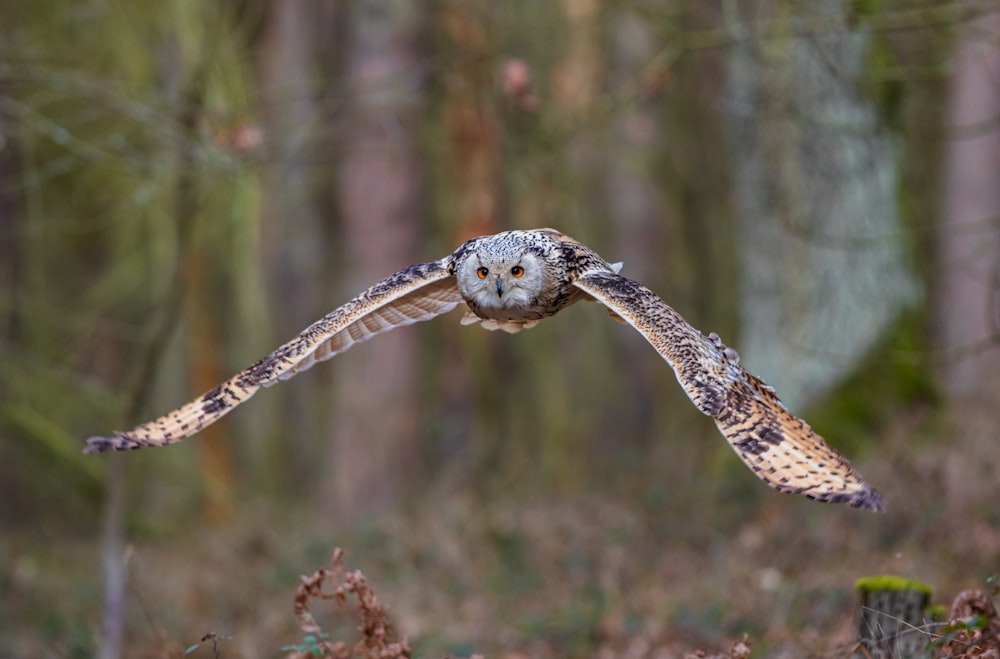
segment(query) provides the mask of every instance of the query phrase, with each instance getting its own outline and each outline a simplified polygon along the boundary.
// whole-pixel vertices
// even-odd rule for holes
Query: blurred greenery
[[[125,555],[112,557],[129,575],[124,656],[207,656],[206,630],[218,632],[225,656],[274,656],[305,641],[291,611],[297,576],[319,568],[338,545],[368,577],[421,654],[490,652],[491,656],[646,656],[726,643],[748,632],[759,656],[833,655],[852,640],[850,587],[860,575],[887,572],[930,581],[946,596],[995,573],[1000,554],[996,381],[987,371],[980,400],[958,399],[939,375],[952,354],[937,326],[953,301],[940,295],[943,187],[951,139],[946,121],[955,44],[965,27],[996,9],[987,3],[873,2],[772,3],[610,2],[354,2],[40,0],[6,4],[0,31],[0,497],[0,656],[91,656],[102,643],[102,517],[113,472],[102,457],[81,455],[84,439],[160,415],[260,357],[379,277],[415,262],[440,258],[473,234],[548,225],[580,239],[658,293],[699,329],[718,332],[743,354],[785,397],[887,497],[891,511],[882,518],[774,494],[747,471],[642,338],[583,303],[515,337],[459,326],[457,314],[399,332],[411,364],[393,363],[383,337],[260,395],[210,431],[177,447],[125,455]],[[827,99],[876,119],[862,128],[811,116]],[[823,163],[859,149],[873,169],[833,178]],[[758,329],[786,317],[790,326],[823,329],[806,344]],[[866,193],[874,173],[892,172],[890,200]],[[328,631],[337,639],[356,627],[330,607]],[[851,209],[890,224],[852,223]],[[898,271],[889,277],[880,262],[889,252]],[[832,209],[812,207],[838,190]],[[760,274],[784,277],[777,291]]]

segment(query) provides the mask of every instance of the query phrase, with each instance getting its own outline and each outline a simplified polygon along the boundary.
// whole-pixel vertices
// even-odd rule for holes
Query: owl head
[[[509,310],[517,316],[516,309],[530,307],[543,287],[546,269],[543,257],[510,232],[485,238],[471,249],[458,266],[456,273],[458,288],[465,299],[470,300],[482,310]]]

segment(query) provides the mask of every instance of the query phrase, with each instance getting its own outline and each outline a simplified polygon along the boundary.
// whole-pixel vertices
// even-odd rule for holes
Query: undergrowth
[[[286,646],[282,649],[289,652],[284,659],[308,659],[315,657],[338,659],[408,659],[413,656],[413,650],[406,638],[400,636],[389,617],[388,610],[360,570],[348,570],[345,566],[345,551],[339,547],[334,550],[328,566],[302,577],[293,599],[293,612],[298,625],[304,635],[302,643]],[[361,637],[356,640],[335,640],[319,624],[312,608],[316,602],[334,601],[342,611],[351,611],[361,621],[356,630]],[[668,656],[646,638],[637,638],[622,647],[622,639],[611,639],[594,654],[599,657],[639,657]],[[745,633],[741,639],[730,643],[728,648],[715,654],[701,649],[683,653],[684,659],[746,659],[750,658],[751,642]],[[482,654],[474,654],[469,659],[484,659]],[[531,656],[516,652],[510,656]]]
[[[911,443],[923,422],[917,415],[880,437],[880,458],[858,465],[890,502],[889,513],[877,516],[772,494],[753,480],[743,489],[714,489],[692,494],[684,482],[633,476],[634,490],[608,478],[568,492],[510,490],[507,496],[481,496],[465,485],[448,486],[353,525],[320,514],[312,501],[246,500],[227,523],[170,527],[168,533],[133,532],[129,554],[128,656],[188,659],[354,656],[468,657],[554,659],[565,657],[648,659],[751,656],[766,658],[845,658],[854,652],[856,597],[850,586],[864,574],[897,574],[922,578],[940,587],[948,602],[960,591],[977,586],[1000,565],[999,482],[994,475],[998,452],[992,421],[965,415],[961,426],[940,424],[941,443],[914,454]],[[0,657],[91,656],[101,637],[100,546],[79,537],[24,532],[0,537],[0,627]],[[932,657],[998,657],[995,608],[972,607],[983,599],[964,598],[968,613],[946,610],[918,628]],[[327,560],[333,545],[342,545],[365,574]],[[292,597],[298,575],[322,564],[324,572],[314,572]],[[298,603],[300,616],[289,610],[290,598]]]
[[[336,659],[407,659],[412,656],[412,649],[406,639],[399,636],[390,620],[387,609],[381,602],[360,570],[347,571],[344,562],[344,551],[338,547],[334,552],[328,568],[321,568],[302,578],[295,593],[293,607],[295,618],[301,630],[306,634],[304,644],[282,648],[291,652],[286,659],[307,659],[311,657],[330,657]],[[362,637],[355,642],[332,640],[317,622],[311,608],[312,600],[333,600],[342,608],[352,608],[360,617],[361,623],[358,629]]]
[[[947,622],[939,627],[928,631],[931,638],[929,645],[935,652],[936,657],[953,658],[980,657],[986,659],[1000,659],[1000,621],[994,601],[1000,591],[995,584],[992,589],[992,596],[981,590],[973,589],[963,591],[958,594],[952,603]],[[995,576],[991,583],[996,584]]]
[[[414,652],[407,639],[398,633],[388,614],[388,610],[360,570],[348,570],[345,565],[345,551],[339,547],[334,550],[328,566],[302,577],[293,599],[294,618],[304,635],[302,643],[281,648],[288,653],[284,659],[307,659],[314,657],[337,659],[410,659]],[[908,633],[919,632],[925,636],[924,652],[911,655],[937,659],[1000,659],[1000,618],[993,600],[1000,592],[996,577],[991,577],[992,592],[975,589],[964,590],[953,599],[946,621],[907,629]],[[633,634],[631,638],[606,638],[592,655],[598,657],[673,657],[669,643],[659,648],[655,640]],[[312,608],[316,602],[334,601],[341,611],[351,611],[360,622],[356,629],[360,637],[356,640],[335,640],[319,624]],[[730,642],[726,649],[715,654],[701,649],[683,653],[684,659],[749,659],[752,645],[748,633],[739,640]],[[895,659],[901,653],[872,650],[859,641],[851,649],[851,656],[884,659]],[[469,659],[482,659],[483,655],[474,653]],[[213,649],[218,639],[212,637]],[[512,656],[531,656],[525,653]]]

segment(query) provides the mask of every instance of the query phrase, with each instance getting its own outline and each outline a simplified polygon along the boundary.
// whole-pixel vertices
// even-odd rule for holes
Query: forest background
[[[746,633],[762,656],[836,656],[853,639],[854,579],[887,572],[930,581],[944,598],[1000,572],[1000,9],[995,1],[563,0],[558,2],[242,0],[4,1],[0,35],[0,613],[1,656],[179,656],[212,631],[226,656],[277,656],[303,638],[291,610],[297,576],[322,566],[336,546],[376,585],[398,628],[424,656],[647,656],[721,645]],[[180,446],[113,456],[82,456],[83,439],[155,417],[219,383],[375,281],[411,263],[440,258],[473,235],[540,226],[558,228],[618,262],[706,333],[714,330],[885,495],[890,510],[881,516],[777,494],[756,480],[684,396],[667,365],[636,334],[593,305],[580,304],[516,337],[460,326],[456,314],[378,338],[271,390]],[[355,623],[329,607],[325,624],[349,633]],[[207,642],[188,656],[214,656]]]

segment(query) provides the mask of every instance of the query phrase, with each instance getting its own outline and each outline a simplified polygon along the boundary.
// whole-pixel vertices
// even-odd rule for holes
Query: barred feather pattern
[[[391,275],[305,329],[300,335],[214,389],[174,411],[128,431],[88,439],[86,453],[172,444],[194,434],[247,400],[260,389],[289,378],[380,333],[441,315],[464,303],[463,324],[478,324],[485,329],[517,333],[581,300],[595,301],[605,306],[611,316],[630,325],[645,338],[674,371],[678,381],[696,407],[712,419],[737,454],[760,479],[778,491],[880,512],[885,507],[880,494],[864,481],[851,465],[804,422],[786,409],[772,388],[740,366],[738,354],[713,334],[704,336],[647,287],[618,274],[622,264],[610,264],[583,244],[553,229],[534,229],[472,238],[442,260],[415,265]]]
[[[173,444],[198,432],[253,396],[258,390],[294,376],[320,361],[328,359],[382,332],[428,319],[450,311],[462,301],[449,268],[450,258],[436,262],[414,265],[388,277],[310,326],[293,339],[215,388],[174,411],[124,432],[117,432],[109,437],[97,436],[89,438],[84,453],[92,453]]]
[[[803,421],[789,412],[771,387],[741,367],[737,352],[724,345],[716,334],[706,336],[686,322],[680,315],[645,286],[621,276],[598,271],[580,277],[576,284],[636,329],[672,367],[680,384],[698,409],[712,418],[735,452],[760,479],[778,491],[802,495],[819,501],[837,503],[879,512],[885,509],[880,494],[866,483],[850,464]]]

